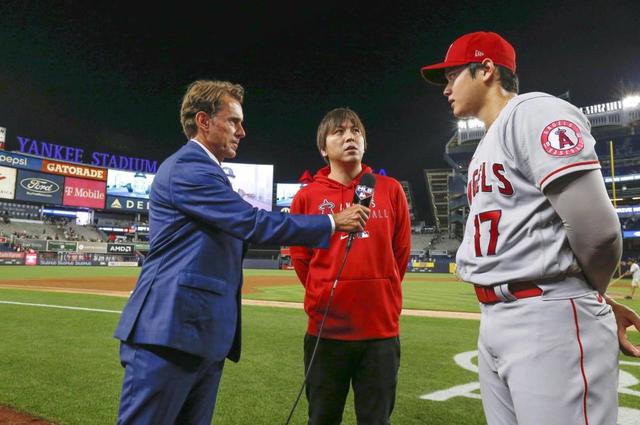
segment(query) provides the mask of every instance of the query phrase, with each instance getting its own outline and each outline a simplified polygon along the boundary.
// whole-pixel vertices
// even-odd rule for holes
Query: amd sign
[[[126,254],[132,254],[134,251],[134,245],[126,244],[108,243],[107,246],[107,253]]]

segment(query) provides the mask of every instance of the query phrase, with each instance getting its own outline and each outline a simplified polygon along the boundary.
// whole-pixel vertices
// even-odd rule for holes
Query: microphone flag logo
[[[373,192],[373,188],[366,186],[362,185],[358,185],[356,188],[356,195],[360,201],[361,204],[365,199],[373,197],[372,196]]]

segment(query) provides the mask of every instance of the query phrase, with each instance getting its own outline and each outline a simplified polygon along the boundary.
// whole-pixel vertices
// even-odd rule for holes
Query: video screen
[[[294,197],[299,190],[307,184],[301,183],[276,183],[276,200],[275,204],[278,211],[282,210],[284,208],[290,208],[292,202]]]
[[[234,190],[246,201],[255,207],[268,211],[272,211],[273,183],[273,165],[255,164],[248,164],[226,162],[222,164],[222,168],[231,183]]]
[[[112,196],[121,196],[148,199],[150,194],[152,182],[155,176],[154,174],[139,172],[134,172],[111,169],[109,168],[107,178],[107,195]]]

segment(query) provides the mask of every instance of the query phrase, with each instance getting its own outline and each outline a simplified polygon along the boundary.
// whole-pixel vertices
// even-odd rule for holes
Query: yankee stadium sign
[[[89,163],[96,166],[142,172],[147,173],[156,173],[157,169],[157,161],[152,161],[142,158],[124,156],[101,152],[93,152],[85,156],[85,149],[66,146],[40,141],[21,136],[17,136],[19,144],[19,149],[21,152],[38,156],[42,156],[57,160]]]

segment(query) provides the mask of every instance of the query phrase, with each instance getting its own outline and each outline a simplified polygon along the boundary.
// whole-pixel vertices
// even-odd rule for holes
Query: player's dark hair
[[[327,136],[341,126],[343,122],[350,121],[352,125],[359,128],[364,139],[364,147],[367,148],[366,136],[366,132],[363,124],[357,113],[347,107],[333,109],[327,113],[319,124],[317,132],[317,147],[322,155],[322,150],[326,148],[326,140]],[[323,155],[324,162],[329,163],[328,158]]]
[[[519,91],[519,81],[517,75],[509,69],[505,67],[500,65],[496,65],[502,88],[509,92],[518,93]],[[469,71],[473,79],[477,71],[478,70],[483,68],[483,63],[470,63],[469,66]]]

